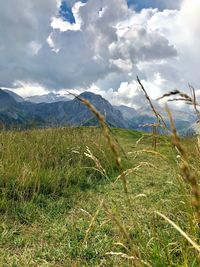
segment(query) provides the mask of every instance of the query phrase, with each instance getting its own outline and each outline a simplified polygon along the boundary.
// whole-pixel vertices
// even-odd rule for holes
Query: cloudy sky
[[[200,85],[200,0],[84,0],[80,1],[72,0],[5,0],[0,0],[0,87],[12,89],[24,96],[40,94],[50,91],[58,91],[63,93],[66,89],[77,93],[87,90],[101,94],[115,104],[125,104],[130,106],[143,105],[143,98],[136,82],[136,75],[139,75],[148,91],[153,98],[157,98],[165,92],[177,88],[186,91],[188,82],[198,89]]]

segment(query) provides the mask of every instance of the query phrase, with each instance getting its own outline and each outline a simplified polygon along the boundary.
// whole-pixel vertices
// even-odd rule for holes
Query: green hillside
[[[181,173],[179,165],[182,161],[176,149],[172,146],[170,137],[164,136],[159,137],[156,152],[152,147],[152,138],[151,134],[129,130],[113,129],[110,134],[111,142],[109,145],[100,128],[92,127],[79,127],[73,128],[36,129],[23,131],[0,131],[0,266],[32,266],[156,266],[199,266],[198,245],[196,248],[172,226],[169,222],[156,212],[160,212],[177,225],[196,243],[200,243],[199,238],[200,234],[198,220],[198,187],[193,183],[198,179],[199,171],[199,156],[195,139],[187,139],[181,140],[181,144],[187,152],[188,156],[187,162],[190,166],[190,174],[184,167],[184,161]],[[110,144],[119,153],[122,159],[121,167],[116,165],[116,155],[112,151]],[[124,188],[128,190],[126,194]]]

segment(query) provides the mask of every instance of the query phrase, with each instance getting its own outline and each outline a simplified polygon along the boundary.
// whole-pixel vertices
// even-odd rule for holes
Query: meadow
[[[156,152],[152,147],[152,138],[151,134],[129,130],[112,129],[110,140],[117,149],[121,159],[120,168],[116,163],[116,156],[99,127],[81,127],[65,128],[34,129],[22,131],[16,130],[1,130],[0,136],[0,266],[129,266],[199,266],[199,232],[197,195],[195,198],[195,187],[184,174],[180,166],[182,156],[172,144],[170,136],[158,136]],[[196,146],[196,137],[180,140],[181,145],[187,152],[188,156],[187,163],[191,172],[198,174],[199,156]],[[174,227],[171,222],[176,224]]]

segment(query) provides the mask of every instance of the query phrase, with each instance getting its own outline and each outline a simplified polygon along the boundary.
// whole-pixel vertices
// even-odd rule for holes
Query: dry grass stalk
[[[189,88],[191,92],[191,96],[178,90],[171,91],[163,95],[159,98],[156,100],[160,100],[164,98],[173,96],[173,98],[172,99],[168,99],[168,101],[172,102],[173,101],[183,101],[187,104],[195,106],[194,107],[195,112],[197,116],[197,121],[199,121],[200,119],[200,112],[197,107],[200,105],[197,102],[195,90],[193,86],[189,84]],[[174,97],[175,96],[177,97]]]
[[[116,164],[119,170],[122,171],[121,159],[118,148],[117,147],[115,143],[113,142],[111,137],[109,133],[109,129],[106,124],[104,116],[101,115],[90,102],[86,99],[80,98],[78,96],[78,99],[90,109],[96,116],[99,122],[102,127],[104,135],[105,136],[112,151],[115,157]],[[125,193],[128,193],[127,182],[124,176],[122,176],[122,179]]]
[[[121,173],[120,178],[123,182],[124,191],[127,195],[128,193],[128,183],[126,177],[123,173],[122,171],[122,175]]]
[[[113,138],[117,145],[118,146],[125,157],[127,160],[127,155],[124,149],[121,145],[118,140],[113,133],[112,130],[106,122],[105,122],[108,129]]]
[[[110,211],[105,203],[103,203],[103,206],[105,210],[112,220],[117,226],[119,228],[120,232],[128,243],[129,245],[129,247],[132,243],[131,239],[128,233],[124,227],[115,215]]]
[[[159,123],[145,123],[147,124],[139,125],[140,127],[144,127],[148,126],[151,127],[155,127],[153,126],[163,128],[163,127],[164,126]]]
[[[127,245],[126,247],[123,243],[119,242],[115,242],[117,243],[114,243],[114,245],[118,246],[124,249],[128,252],[129,252],[129,249],[127,247]]]
[[[110,251],[112,252],[107,252],[106,255],[113,256],[118,256],[122,258],[130,260],[134,262],[137,261],[139,261],[140,265],[137,264],[137,265],[134,264],[133,266],[151,266],[150,264],[142,260],[137,258],[138,257],[132,256],[130,256],[125,253],[120,252],[116,252]]]
[[[153,139],[152,142],[152,146],[156,152],[157,144],[158,132],[158,128],[164,128],[162,124],[158,123],[147,123],[139,126],[144,127],[148,126],[151,127],[152,127],[152,135]]]
[[[115,157],[116,164],[119,170],[122,171],[122,167],[120,154],[118,148],[118,147],[115,142],[114,143],[110,135],[110,130],[107,124],[106,125],[105,117],[99,112],[96,109],[88,100],[78,96],[71,93],[70,94],[72,95],[80,101],[86,106],[87,106],[90,111],[96,116],[99,122],[101,127],[102,127],[103,133],[106,138],[111,149]],[[122,176],[122,180],[124,188],[125,193],[128,193],[127,182],[124,176]]]
[[[84,98],[78,96],[69,92],[68,93],[72,95],[82,103],[95,115],[98,120],[99,123],[103,130],[104,136],[105,136],[112,151],[115,157],[116,163],[116,164],[121,171],[122,167],[121,162],[121,158],[119,152],[119,151],[116,145],[112,140],[111,135],[110,137],[110,132],[109,128],[106,123],[105,118],[101,113],[97,111],[95,107],[90,103],[90,101]]]
[[[132,260],[136,260],[137,258],[133,256],[128,256],[127,254],[120,252],[114,252],[110,251],[112,252],[107,252],[106,255],[115,256],[120,256],[120,257]]]
[[[170,224],[185,238],[193,247],[194,248],[200,253],[200,246],[187,235],[182,229],[167,217],[161,213],[157,211],[155,213],[162,217],[164,219]]]
[[[121,223],[114,213],[110,211],[105,203],[103,203],[103,206],[105,210],[110,217],[111,219],[116,225],[119,229],[119,230],[123,237],[126,241],[127,242],[127,246],[126,247],[123,243],[123,247],[125,247],[127,252],[130,252],[128,253],[132,255],[130,256],[127,255],[127,254],[123,254],[130,258],[131,259],[134,260],[135,265],[133,266],[141,266],[141,263],[145,263],[140,259],[140,254],[137,247],[135,246],[134,246],[129,234],[125,228]],[[108,252],[107,255],[114,255],[114,254],[119,256],[118,252]],[[121,242],[120,244],[122,244]],[[116,253],[118,254],[115,254]]]
[[[152,131],[153,129],[153,135],[152,146],[156,152],[157,146],[157,127],[155,126],[154,125]]]
[[[143,135],[136,141],[135,146],[136,148],[142,140],[143,140],[145,136]]]
[[[99,206],[99,207],[96,212],[92,218],[89,226],[86,232],[86,234],[84,239],[83,244],[87,244],[87,241],[89,234],[91,231],[94,225],[100,211],[101,211],[103,204],[104,200],[102,200]]]
[[[120,179],[121,179],[122,176],[126,177],[133,173],[137,172],[139,170],[143,167],[146,166],[154,168],[156,168],[153,164],[146,162],[140,162],[140,164],[133,168],[128,169],[122,172],[117,178],[114,183],[115,183]]]
[[[194,109],[196,113],[197,117],[197,121],[199,121],[200,119],[200,112],[197,107],[199,104],[197,103],[196,94],[195,90],[193,86],[189,84],[189,87],[191,91],[193,103]]]
[[[143,150],[139,150],[132,152],[128,152],[129,155],[134,154],[135,154],[135,157],[137,157],[137,155],[143,153],[147,153],[157,156],[161,157],[163,159],[168,161],[168,158],[160,153],[156,151],[152,150],[142,149]]]
[[[167,128],[166,124],[161,114],[157,111],[152,102],[152,101],[143,85],[138,76],[137,75],[137,80],[141,88],[145,95],[146,99],[147,99],[152,110],[157,120],[157,122],[156,124],[152,124],[152,138],[153,136],[152,146],[156,152],[157,146],[157,141],[158,127],[165,128]]]
[[[148,94],[140,80],[138,76],[137,75],[137,80],[141,88],[145,95],[146,99],[147,99],[154,114],[157,120],[158,124],[163,124],[163,125],[166,129],[166,124],[163,118],[155,108],[151,100],[151,99]]]
[[[108,126],[107,128],[106,122],[104,116],[100,114],[92,104],[86,99],[82,98],[78,96],[75,96],[78,100],[82,102],[83,104],[89,108],[89,110],[93,112],[97,118],[103,130],[103,132],[114,155],[115,155],[116,163],[119,169],[122,169],[121,162],[121,157],[120,157],[118,149],[116,145],[112,140],[111,135],[110,137]]]
[[[158,98],[157,100],[160,100],[166,97],[175,96],[177,95],[181,97],[181,98],[186,100],[187,101],[191,101],[191,97],[184,93],[178,90],[175,90],[171,91]]]
[[[170,124],[172,132],[172,142],[173,144],[177,149],[178,150],[182,160],[181,159],[180,171],[181,169],[181,174],[184,179],[184,181],[188,183],[191,187],[192,199],[192,204],[195,211],[196,218],[199,224],[200,222],[200,192],[198,182],[199,178],[197,173],[196,171],[192,171],[188,162],[188,157],[186,152],[184,148],[181,143],[180,139],[177,133],[171,113],[168,107],[166,109],[170,120]]]
[[[101,174],[103,176],[107,178],[108,180],[108,176],[105,169],[103,168],[100,162],[97,158],[91,151],[87,145],[86,150],[87,148],[87,152],[84,152],[84,155],[89,158],[93,160],[98,170]]]
[[[166,105],[166,111],[167,111],[170,122],[170,126],[172,133],[172,142],[175,147],[179,152],[183,159],[183,160],[187,161],[187,156],[186,152],[181,143],[177,131],[175,127],[174,121],[172,117],[171,113],[168,107]]]
[[[139,198],[147,198],[147,195],[145,194],[139,194],[135,196],[132,198],[133,201]]]
[[[198,135],[197,137],[197,150],[199,153],[200,155],[200,137]]]
[[[92,218],[92,216],[89,212],[84,209],[80,208],[80,211],[85,214],[89,217]]]

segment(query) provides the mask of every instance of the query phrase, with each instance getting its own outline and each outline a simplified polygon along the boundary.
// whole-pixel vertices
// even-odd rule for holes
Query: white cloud
[[[119,58],[117,59],[110,59],[110,63],[115,66],[120,70],[124,72],[128,72],[132,70],[133,66],[133,65],[130,59],[128,59],[124,60]]]
[[[34,41],[32,41],[29,43],[30,53],[33,55],[37,55],[42,46],[41,44]]]
[[[31,83],[26,83],[22,81],[16,81],[14,85],[17,88],[13,89],[14,92],[22,96],[23,97],[28,97],[34,95],[42,95],[48,93],[48,90],[45,88],[36,83],[37,84]]]
[[[144,94],[136,80],[134,80],[130,82],[121,82],[119,87],[118,90],[113,90],[113,88],[108,89],[110,90],[105,91],[101,89],[97,86],[94,83],[90,88],[89,86],[88,90],[95,93],[100,94],[108,100],[114,105],[118,105],[119,103],[123,105],[125,105],[136,108],[140,107],[147,103]],[[141,81],[149,95],[151,95],[151,99],[156,99],[160,96],[161,88],[163,88],[167,86],[167,84],[166,86],[167,81],[161,77],[160,73],[155,73],[155,75],[148,80],[141,80]]]
[[[80,12],[80,8],[84,6],[85,4],[81,2],[76,2],[72,8],[72,12],[74,16],[75,22],[74,24],[69,23],[71,22],[65,21],[59,17],[52,17],[51,27],[54,29],[58,29],[62,32],[68,31],[68,30],[72,31],[76,31],[81,30],[82,20],[82,19],[79,13]]]
[[[178,60],[175,62],[173,62],[173,67],[169,62],[168,66],[181,74],[179,75],[185,78],[181,82],[188,82],[195,83],[195,85],[199,84],[200,80],[197,70],[199,69],[200,65],[200,37],[199,33],[200,29],[200,1],[196,0],[184,0],[181,7],[180,11],[170,11],[160,12],[154,15],[149,22],[149,27],[153,30],[159,31],[163,35],[169,40],[169,42],[174,44],[178,52],[179,56]],[[181,81],[181,77],[178,77],[179,81]]]

